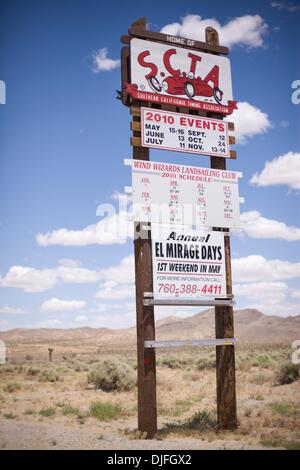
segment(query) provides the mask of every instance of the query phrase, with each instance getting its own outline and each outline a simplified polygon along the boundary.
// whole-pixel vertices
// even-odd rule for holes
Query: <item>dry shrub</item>
[[[285,363],[283,364],[282,364],[277,372],[276,377],[276,384],[279,385],[289,384],[295,381],[299,378],[299,366],[291,363]]]
[[[110,359],[102,362],[92,369],[88,375],[88,383],[92,383],[96,389],[101,389],[105,391],[110,391],[114,390],[121,391],[130,390],[136,383],[136,375],[132,367],[125,363],[115,359]]]

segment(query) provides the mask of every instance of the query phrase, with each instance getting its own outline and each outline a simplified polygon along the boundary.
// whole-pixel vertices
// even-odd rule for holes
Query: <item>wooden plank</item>
[[[235,429],[237,425],[236,388],[235,355],[235,350],[233,345],[224,345],[222,346],[216,346],[216,371],[217,393],[217,420],[219,429]],[[218,305],[215,309],[215,329],[216,339],[234,338],[234,326],[233,307],[229,306],[223,307]],[[231,260],[230,247],[230,237],[225,237],[224,241],[225,247],[226,280],[227,296],[232,294]],[[226,158],[211,157],[211,168],[217,169],[226,170]],[[206,41],[214,44],[218,44],[218,33],[212,28],[206,28]],[[228,232],[228,229],[223,229],[224,232]]]
[[[139,121],[131,121],[130,124],[130,129],[133,131],[139,131],[140,133],[141,129],[141,122]]]
[[[121,35],[120,39],[120,43],[121,41],[124,44],[128,44],[126,45],[130,44],[130,42],[132,38],[131,36],[127,35]]]
[[[236,142],[236,140],[234,136],[229,136],[229,143],[230,145],[234,145]]]
[[[125,88],[127,83],[130,83],[130,52],[129,47],[123,47],[121,50],[121,96],[122,102],[125,106],[129,106],[132,101],[132,99],[131,95],[126,92]]]
[[[141,111],[140,107],[135,106],[131,106],[130,111],[131,109],[131,115],[134,116],[139,116],[141,115]]]
[[[234,123],[232,122],[228,122],[228,130],[230,131],[234,131],[235,129]]]
[[[141,137],[132,137],[131,136],[130,141],[131,146],[136,147],[141,147]]]
[[[150,40],[168,44],[176,47],[182,47],[194,50],[227,55],[229,53],[229,49],[225,46],[221,46],[186,38],[146,30],[139,27],[130,27],[128,31],[131,36],[148,40]]]
[[[191,346],[195,346],[199,347],[204,346],[231,345],[233,345],[238,341],[234,338],[227,338],[225,339],[205,340],[201,339],[185,340],[177,340],[171,341],[173,340],[163,341],[145,341],[145,348],[173,348]]]

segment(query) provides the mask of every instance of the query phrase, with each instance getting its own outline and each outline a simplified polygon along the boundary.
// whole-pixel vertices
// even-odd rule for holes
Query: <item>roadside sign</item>
[[[182,231],[171,228],[163,234],[159,225],[152,225],[152,253],[153,275],[153,293],[154,299],[165,299],[169,298],[176,299],[198,299],[210,297],[217,298],[226,296],[226,276],[224,242],[224,235],[222,232],[212,231],[211,232],[186,230]]]
[[[133,218],[138,221],[149,221],[157,223],[182,225],[199,227],[204,226],[213,227],[240,228],[240,220],[238,178],[242,176],[241,173],[223,170],[157,162],[137,160],[125,160],[125,163],[132,166]]]
[[[156,347],[168,347],[165,341],[158,343],[155,338],[155,328],[154,307],[160,305],[215,306],[215,340],[193,340],[193,346],[199,346],[213,342],[216,347],[217,423],[220,429],[235,429],[237,425],[233,308],[229,229],[240,228],[239,198],[238,179],[243,174],[226,170],[226,157],[236,159],[236,152],[228,149],[228,145],[235,145],[235,138],[226,132],[235,130],[233,122],[223,123],[224,115],[229,115],[238,107],[232,96],[230,61],[222,55],[229,53],[229,49],[219,44],[218,32],[209,25],[205,28],[205,42],[147,30],[147,18],[143,17],[133,22],[121,40],[126,45],[121,51],[121,89],[116,91],[123,104],[130,107],[132,160],[126,159],[125,164],[132,166],[132,186],[133,214],[135,234],[134,242],[136,296],[138,416],[138,429],[151,439],[157,431],[156,366]],[[205,168],[150,161],[150,148],[167,148],[171,150],[210,154],[210,168]],[[144,114],[149,110],[154,112],[157,120],[174,119],[172,125],[168,120],[155,128],[148,127],[150,118]],[[187,130],[177,116],[177,111],[190,113]],[[212,116],[219,119],[217,129],[213,125]],[[185,340],[178,340],[176,347],[186,344]],[[142,102],[148,110],[142,110]],[[225,145],[218,144],[224,140],[225,132]]]
[[[126,91],[136,99],[185,107],[192,109],[198,109],[226,114],[231,114],[236,107],[232,97],[232,90],[230,62],[228,58],[199,51],[193,51],[182,47],[134,38],[130,41],[131,73],[131,83],[127,85]]]
[[[220,120],[173,112],[153,109],[154,108],[141,108],[141,126],[142,146],[146,147],[207,155],[215,156],[230,157],[230,153],[228,137],[228,122]]]

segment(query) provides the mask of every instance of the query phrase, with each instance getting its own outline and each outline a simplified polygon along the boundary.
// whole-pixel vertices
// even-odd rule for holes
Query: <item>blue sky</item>
[[[246,200],[241,207],[244,233],[232,236],[232,255],[237,308],[256,307],[266,313],[285,316],[300,314],[300,233],[299,210],[300,171],[299,106],[291,102],[292,82],[300,78],[299,61],[299,36],[300,2],[243,1],[239,2],[159,1],[103,2],[91,0],[33,1],[2,0],[0,7],[0,79],[6,83],[6,105],[0,104],[0,296],[0,328],[29,327],[72,327],[84,325],[120,327],[135,324],[132,247],[132,238],[103,240],[96,210],[100,203],[118,203],[112,195],[130,184],[130,170],[123,165],[123,159],[131,156],[129,121],[129,110],[115,99],[116,89],[120,88],[120,35],[125,34],[132,21],[142,16],[148,17],[149,29],[169,31],[201,39],[207,19],[219,29],[221,43],[229,44],[234,97],[240,104],[235,117],[238,141],[236,147],[238,159],[228,163],[228,168],[245,174],[240,183],[240,193]],[[152,160],[208,166],[208,157],[152,151]],[[183,316],[192,314],[195,310],[190,308],[172,310],[167,308],[157,310],[157,318],[174,313]],[[106,222],[110,224],[119,219],[117,215]]]

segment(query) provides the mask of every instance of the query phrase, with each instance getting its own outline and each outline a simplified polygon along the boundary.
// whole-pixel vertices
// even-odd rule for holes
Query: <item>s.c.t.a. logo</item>
[[[159,43],[136,39],[132,39],[131,44],[131,84],[126,88],[135,98],[162,103],[166,103],[193,108],[230,114],[236,105],[232,100],[232,93],[230,63],[228,59],[223,57]]]

